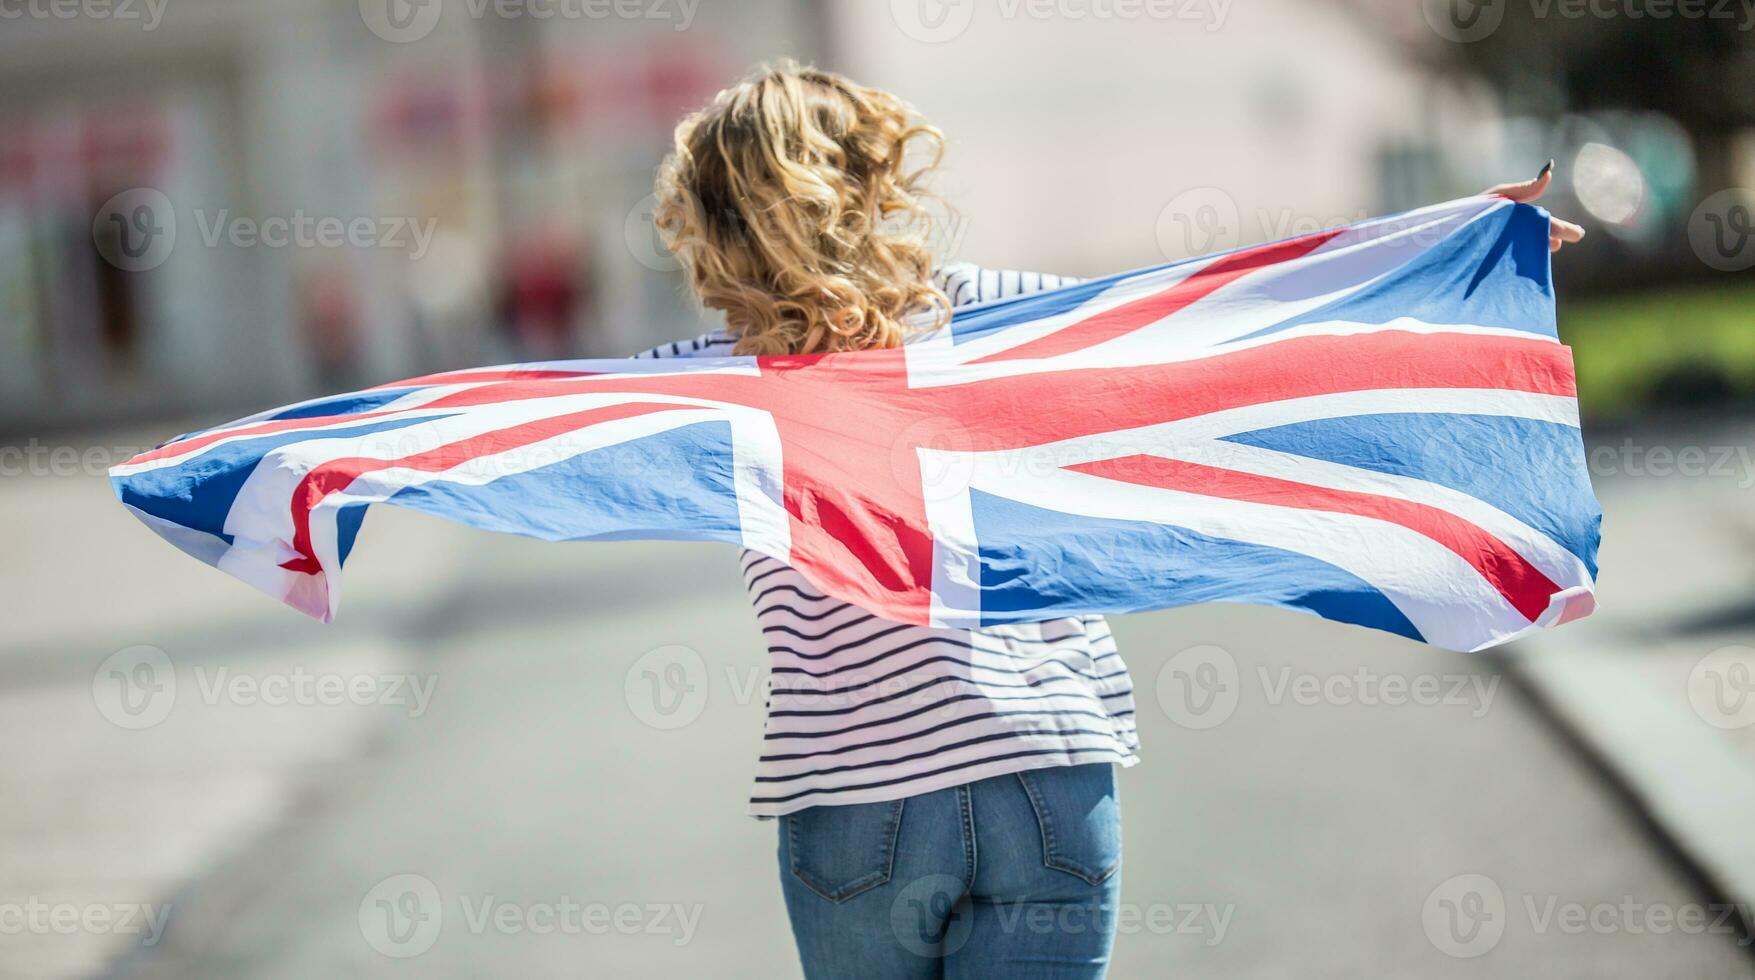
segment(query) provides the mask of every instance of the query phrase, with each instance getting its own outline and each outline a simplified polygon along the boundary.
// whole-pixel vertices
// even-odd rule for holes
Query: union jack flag
[[[1482,196],[1288,240],[959,309],[950,325],[900,349],[803,356],[540,362],[438,374],[307,402],[183,436],[111,470],[120,500],[175,546],[327,622],[339,606],[341,572],[369,504],[393,503],[483,528],[551,539],[696,538],[735,543],[790,563],[826,593],[896,621],[966,627],[1221,601],[1281,605],[1455,649],[1478,650],[1591,612],[1601,516],[1588,481],[1569,349],[1557,340],[1545,212]]]

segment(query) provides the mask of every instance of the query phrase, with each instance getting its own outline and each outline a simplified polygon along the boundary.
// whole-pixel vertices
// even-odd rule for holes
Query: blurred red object
[[[502,306],[505,325],[522,352],[541,358],[565,357],[574,347],[573,331],[576,316],[589,299],[592,287],[584,246],[575,235],[558,229],[539,229],[514,238],[506,251]]]

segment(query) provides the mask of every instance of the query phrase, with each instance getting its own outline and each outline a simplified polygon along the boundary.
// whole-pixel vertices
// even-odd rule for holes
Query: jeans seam
[[[962,826],[959,829],[963,837],[966,876],[965,883],[972,888],[976,877],[979,857],[978,853],[972,801],[972,793],[968,784],[957,788],[958,799]]]
[[[1044,852],[1043,862],[1046,867],[1054,867],[1054,857],[1057,852],[1052,821],[1035,788],[1022,771],[1016,775],[1031,803],[1032,809],[1037,819],[1039,830],[1043,840]]]

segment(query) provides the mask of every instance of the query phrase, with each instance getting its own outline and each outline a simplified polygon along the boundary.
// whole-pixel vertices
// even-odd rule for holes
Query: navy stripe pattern
[[[743,576],[771,657],[764,745],[749,806],[752,815],[769,818],[813,806],[894,800],[1007,773],[1092,762],[1135,763],[1138,749],[1131,681],[1104,617],[1090,616],[975,630],[931,628],[888,621],[820,593],[794,569],[767,555],[745,550],[741,559]],[[1071,284],[1077,280],[1045,274],[992,270],[961,263],[940,268],[934,280],[957,307]],[[723,330],[649,350],[639,357],[730,356],[736,340]]]

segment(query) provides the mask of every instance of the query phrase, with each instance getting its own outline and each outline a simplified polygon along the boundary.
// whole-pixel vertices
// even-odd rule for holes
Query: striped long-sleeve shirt
[[[894,800],[1007,773],[1092,762],[1136,763],[1138,750],[1131,680],[1104,618],[1091,616],[976,630],[932,628],[888,621],[818,592],[796,570],[769,556],[746,550],[741,559],[744,581],[771,657],[764,744],[749,805],[752,816],[772,817],[813,806]],[[956,307],[1069,284],[1075,280],[1044,274],[981,269],[967,263],[940,268],[934,279]],[[644,351],[641,357],[730,355],[736,339],[722,331]]]

